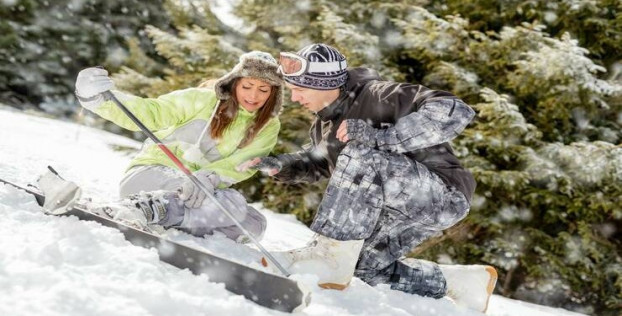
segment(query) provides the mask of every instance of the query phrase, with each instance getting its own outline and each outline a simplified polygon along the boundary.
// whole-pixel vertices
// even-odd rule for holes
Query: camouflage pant
[[[366,239],[357,264],[355,275],[370,284],[389,283],[393,289],[425,296],[442,297],[446,291],[446,282],[437,264],[427,261],[401,258],[423,241],[460,221],[468,214],[469,203],[462,193],[451,187],[446,186],[436,174],[432,173],[423,165],[410,159],[404,155],[376,150],[355,142],[351,142],[342,150],[311,229],[318,233],[331,238],[342,240]]]

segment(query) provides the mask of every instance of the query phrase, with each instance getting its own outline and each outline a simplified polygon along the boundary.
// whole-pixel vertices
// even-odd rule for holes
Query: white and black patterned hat
[[[301,75],[293,77],[289,76],[284,76],[284,80],[294,85],[319,90],[330,90],[338,88],[345,84],[348,78],[347,69],[343,69],[335,72],[308,72]],[[307,59],[310,62],[329,62],[344,61],[347,59],[335,48],[325,44],[311,44],[299,50],[296,54]]]

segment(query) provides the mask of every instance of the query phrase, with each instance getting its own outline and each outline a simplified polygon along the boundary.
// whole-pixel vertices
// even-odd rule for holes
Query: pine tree
[[[50,112],[61,115],[69,115],[79,108],[73,95],[75,79],[79,70],[88,66],[101,65],[113,70],[122,64],[127,53],[125,42],[126,38],[135,37],[148,49],[148,39],[139,31],[146,22],[165,27],[168,22],[167,17],[162,14],[162,1],[156,1],[145,4],[137,0],[125,1],[104,1],[98,0],[78,1],[16,0],[0,2],[0,75],[0,101],[19,107],[38,107]]]
[[[143,50],[138,46],[131,43],[129,61],[120,72],[113,76],[118,87],[140,96],[153,97],[175,90],[197,85],[204,80],[217,78],[223,75],[236,64],[240,55],[244,52],[239,43],[232,43],[226,39],[242,37],[237,31],[231,29],[221,22],[212,12],[208,2],[199,2],[180,0],[167,0],[165,4],[166,10],[172,21],[174,31],[164,30],[151,25],[145,27],[145,31],[154,45],[158,55],[162,61],[147,58]]]
[[[546,26],[549,33],[554,37],[560,37],[565,33],[569,33],[585,48],[590,52],[590,56],[596,63],[609,69],[617,61],[622,54],[622,46],[618,43],[622,42],[622,3],[617,0],[564,0],[558,1],[536,0],[498,1],[480,0],[468,1],[452,0],[432,0],[425,7],[438,16],[459,15],[471,21],[468,27],[469,30],[477,30],[484,33],[489,31],[500,32],[503,27],[516,27],[526,22],[531,23],[537,22]]]
[[[606,70],[585,56],[589,53],[565,32],[557,39],[545,33],[542,25],[525,23],[517,27],[503,27],[499,33],[491,31],[485,33],[469,30],[468,21],[456,16],[439,18],[423,8],[413,9],[416,19],[396,22],[404,31],[404,44],[411,58],[423,62],[427,69],[423,82],[429,86],[447,89],[470,101],[478,112],[478,120],[454,144],[464,163],[476,176],[478,187],[470,215],[462,225],[449,232],[443,243],[432,241],[424,247],[428,258],[449,258],[452,262],[471,261],[475,258],[502,268],[500,291],[504,294],[542,303],[602,314],[611,313],[620,303],[622,276],[615,270],[621,257],[614,227],[619,226],[622,214],[621,203],[622,186],[617,175],[621,171],[619,142],[622,136],[616,114],[622,109],[620,83],[599,79],[598,75]],[[591,289],[590,295],[585,294],[586,285]],[[469,242],[456,246],[463,238]]]

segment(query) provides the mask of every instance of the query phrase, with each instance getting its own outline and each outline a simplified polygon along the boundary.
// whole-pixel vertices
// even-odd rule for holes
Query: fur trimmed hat
[[[259,51],[251,51],[240,56],[238,64],[228,73],[217,80],[214,85],[214,89],[217,97],[221,100],[228,100],[231,96],[231,90],[235,79],[246,77],[262,80],[277,88],[276,101],[274,112],[278,114],[282,105],[283,95],[283,80],[281,74],[277,72],[278,67],[278,63],[270,54]]]

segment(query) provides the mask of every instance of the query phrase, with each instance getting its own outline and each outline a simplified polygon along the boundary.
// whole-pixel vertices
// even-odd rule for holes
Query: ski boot
[[[58,215],[65,213],[77,202],[81,195],[81,190],[75,183],[63,179],[50,167],[48,167],[48,171],[37,180],[37,188],[44,194],[45,198],[42,206],[46,213]]]
[[[116,221],[119,221],[144,230],[151,226],[156,225],[167,227],[177,225],[182,222],[184,215],[184,207],[183,203],[178,197],[178,193],[169,191],[155,191],[153,192],[143,192],[131,195],[120,201],[109,203],[104,205],[92,203],[87,204],[88,210],[98,215],[108,217]]]
[[[494,267],[486,265],[439,265],[447,283],[447,292],[446,296],[452,300],[456,305],[466,307],[480,312],[485,313],[487,309],[489,300],[494,290],[497,279],[497,273]]]
[[[364,240],[352,240],[342,241],[334,239],[317,234],[311,242],[305,247],[288,251],[278,252],[272,253],[276,260],[287,270],[291,273],[308,274],[313,274],[319,276],[318,286],[327,289],[343,290],[348,286],[353,276],[354,270],[360,254]],[[272,263],[269,263],[266,258],[262,258],[261,262],[263,266],[276,270]]]

